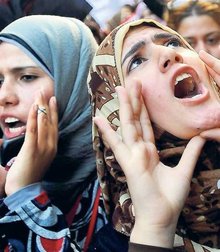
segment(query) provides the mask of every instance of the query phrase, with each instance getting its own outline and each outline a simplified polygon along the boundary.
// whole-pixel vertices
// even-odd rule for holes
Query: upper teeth
[[[19,121],[17,118],[9,117],[5,119],[5,123],[13,123]]]
[[[191,75],[187,73],[184,73],[176,77],[175,84],[175,85],[179,83],[178,82],[183,80],[184,79],[188,78],[189,77],[193,77]]]

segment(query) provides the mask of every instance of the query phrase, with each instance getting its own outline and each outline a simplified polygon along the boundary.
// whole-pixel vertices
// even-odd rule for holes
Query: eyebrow
[[[132,46],[128,52],[127,52],[122,61],[122,66],[128,57],[129,58],[132,55],[136,53],[140,48],[144,47],[147,43],[145,40],[140,40],[142,41],[139,41]],[[162,33],[158,33],[154,34],[152,41],[155,42],[159,40],[168,39],[173,37],[177,37],[177,35],[164,32]]]
[[[153,36],[153,40],[154,42],[158,40],[165,39],[173,38],[174,37],[178,38],[178,36],[174,34],[168,33],[164,33],[166,32],[162,33],[158,33]]]
[[[136,53],[138,50],[146,45],[146,41],[142,40],[143,41],[139,41],[132,46],[128,52],[127,52],[122,61],[122,65],[123,65],[127,58]]]
[[[18,72],[25,71],[23,70],[30,69],[41,69],[37,66],[33,65],[29,65],[25,66],[20,66],[16,67],[16,66],[11,68],[10,71],[12,72],[16,72],[14,73]]]

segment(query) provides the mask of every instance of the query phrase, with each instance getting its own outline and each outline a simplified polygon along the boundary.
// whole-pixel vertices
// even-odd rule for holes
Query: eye
[[[142,57],[136,56],[136,57],[132,59],[128,66],[128,72],[132,71],[133,70],[143,63],[143,62],[147,61],[147,59]]]
[[[29,82],[33,81],[38,78],[36,75],[22,75],[21,78],[22,81]]]
[[[184,45],[182,41],[180,39],[176,38],[173,38],[171,39],[165,43],[165,46],[173,48],[180,47],[184,47]]]
[[[219,44],[220,40],[220,36],[216,35],[217,36],[213,36],[207,37],[206,42],[208,45],[213,45],[214,46],[218,44]]]
[[[4,81],[4,79],[2,78],[0,78],[0,86],[2,86]]]
[[[186,39],[186,40],[192,48],[195,48],[196,44],[195,40],[191,39]]]

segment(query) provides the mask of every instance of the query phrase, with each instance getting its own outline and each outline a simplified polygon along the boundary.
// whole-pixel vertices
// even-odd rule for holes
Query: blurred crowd
[[[218,47],[220,39],[220,21],[219,17],[220,11],[220,5],[219,0],[206,1],[202,0],[153,0],[108,0],[104,1],[92,0],[66,0],[65,2],[60,0],[0,0],[0,31],[8,24],[14,20],[23,16],[29,15],[44,14],[74,17],[84,22],[92,31],[96,39],[99,44],[115,27],[127,21],[143,18],[151,18],[169,26],[181,34],[196,51],[203,49],[220,59],[220,52],[216,51],[216,47]]]

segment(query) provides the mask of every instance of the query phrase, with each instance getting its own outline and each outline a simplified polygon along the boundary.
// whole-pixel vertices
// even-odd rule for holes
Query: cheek
[[[54,84],[53,80],[49,78],[49,79],[46,80],[44,84],[41,88],[40,90],[42,90],[44,94],[46,101],[48,102],[51,97],[54,96]]]
[[[168,96],[166,92],[162,92],[165,90],[157,86],[149,84],[151,85],[148,85],[148,84],[142,86],[142,95],[148,110],[148,111],[152,111],[156,110],[159,112],[158,110],[165,109],[166,106],[167,108],[167,98]]]

